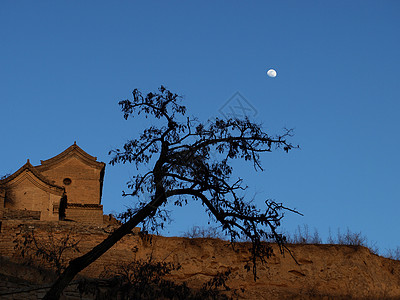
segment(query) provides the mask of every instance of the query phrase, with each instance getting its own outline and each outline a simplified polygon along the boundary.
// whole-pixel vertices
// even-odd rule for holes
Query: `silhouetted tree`
[[[265,200],[265,207],[259,209],[252,201],[246,201],[240,192],[246,189],[242,179],[231,180],[232,170],[231,162],[235,159],[242,159],[252,163],[255,171],[262,170],[260,155],[275,149],[291,150],[294,146],[286,140],[291,134],[291,130],[285,130],[283,134],[274,136],[264,132],[260,126],[247,119],[217,119],[203,123],[194,118],[185,117],[186,107],[180,104],[181,97],[161,86],[157,92],[144,95],[136,89],[132,92],[134,99],[119,101],[125,119],[139,115],[154,119],[153,125],[144,130],[140,136],[125,143],[122,148],[109,151],[113,155],[111,165],[122,163],[133,163],[138,170],[142,165],[153,166],[147,173],[135,175],[129,185],[130,191],[123,195],[137,198],[136,206],[125,214],[126,222],[101,243],[86,254],[71,261],[68,267],[55,283],[44,299],[56,299],[76,274],[92,263],[141,222],[153,229],[157,229],[167,218],[164,206],[171,201],[180,207],[191,199],[202,203],[209,215],[217,220],[233,242],[242,236],[248,237],[252,241],[251,256],[254,276],[256,279],[256,260],[268,257],[272,254],[272,248],[266,243],[262,243],[262,238],[275,239],[283,252],[284,239],[276,230],[283,216],[282,211],[286,209],[283,205],[269,200]],[[148,193],[152,196],[146,202],[142,193]]]

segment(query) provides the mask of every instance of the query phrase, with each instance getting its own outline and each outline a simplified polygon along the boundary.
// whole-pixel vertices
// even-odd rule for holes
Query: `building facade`
[[[16,172],[0,181],[0,219],[33,219],[47,221],[67,220],[84,223],[103,224],[103,208],[101,201],[105,166],[104,162],[98,162],[96,157],[91,156],[74,143],[61,153],[49,159],[42,161],[40,165],[34,166],[28,161]]]

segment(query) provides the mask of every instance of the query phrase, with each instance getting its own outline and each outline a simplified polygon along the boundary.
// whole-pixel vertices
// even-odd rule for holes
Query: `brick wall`
[[[4,258],[0,257],[0,299],[20,300],[33,299],[42,299],[50,287],[52,282],[54,279],[54,273],[28,265],[19,264]],[[93,294],[81,294],[79,291],[77,282],[72,282],[64,291],[60,299],[61,300],[82,300],[97,299]]]
[[[0,211],[3,207],[4,208],[5,195],[5,191],[4,189],[0,187]]]
[[[74,205],[68,205],[68,206],[65,212],[66,216],[65,218],[69,220],[73,220],[77,222],[84,223],[88,223],[92,224],[101,225],[103,222],[103,206],[101,205],[96,206],[80,205],[72,206]]]
[[[59,219],[58,211],[54,211],[53,206],[59,204],[61,196],[59,192],[52,191],[52,190],[41,182],[31,173],[27,171],[21,174],[10,183],[6,190],[6,196],[4,206],[6,208],[18,210],[41,211],[41,220],[54,221]]]
[[[79,242],[78,246],[81,253],[67,253],[67,257],[71,259],[81,255],[91,249],[106,238],[111,231],[118,227],[118,225],[100,225],[82,224],[73,222],[63,221],[52,222],[38,221],[2,220],[0,230],[0,255],[10,259],[15,258],[15,241],[22,232],[29,232],[33,231],[36,239],[46,241],[49,237],[49,232],[53,236],[55,240],[59,240],[69,234],[71,238]],[[89,276],[97,276],[104,271],[104,268],[120,261],[131,261],[134,257],[134,253],[130,250],[138,244],[138,236],[133,234],[124,237],[124,244],[117,244],[93,264],[86,269],[83,273]],[[138,232],[139,228],[134,231]]]
[[[100,204],[100,174],[101,170],[87,165],[79,159],[75,157],[70,157],[56,165],[52,165],[51,167],[43,167],[41,166],[37,167],[42,174],[47,178],[54,180],[56,185],[62,186],[65,188],[68,200],[68,203],[95,204]],[[67,185],[63,183],[66,178],[71,179],[71,183]]]
[[[22,210],[3,208],[5,209],[0,210],[0,220],[40,220],[41,215],[41,211]]]

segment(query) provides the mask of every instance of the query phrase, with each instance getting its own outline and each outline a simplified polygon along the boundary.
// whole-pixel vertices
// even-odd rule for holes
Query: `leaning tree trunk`
[[[69,265],[54,283],[43,299],[44,300],[57,300],[66,286],[70,283],[77,274],[96,260],[114,245],[123,237],[131,232],[137,225],[158,208],[162,201],[161,197],[155,197],[159,200],[154,200],[139,211],[131,218],[112,233],[102,242],[86,254],[71,261]]]

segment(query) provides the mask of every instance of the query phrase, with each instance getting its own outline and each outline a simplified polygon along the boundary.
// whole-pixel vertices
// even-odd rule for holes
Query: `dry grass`
[[[284,232],[284,235],[288,244],[334,244],[339,245],[360,246],[367,247],[372,253],[395,260],[400,260],[400,246],[394,249],[387,249],[384,253],[380,254],[380,251],[377,246],[376,243],[368,241],[367,237],[360,232],[352,232],[349,228],[343,233],[339,228],[334,236],[329,228],[329,234],[325,243],[323,241],[319,234],[317,229],[315,228],[311,231],[308,225],[304,224],[302,226],[298,225],[296,229],[293,233]],[[212,238],[227,239],[218,227],[204,227],[194,226],[189,230],[187,231],[181,236],[189,238]]]

